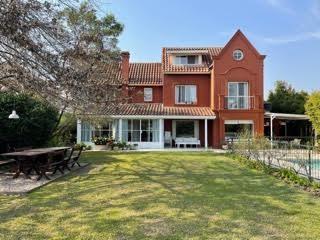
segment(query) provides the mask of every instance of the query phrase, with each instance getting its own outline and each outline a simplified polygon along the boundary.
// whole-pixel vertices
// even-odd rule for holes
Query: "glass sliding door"
[[[122,120],[122,137],[123,141],[130,142],[159,142],[159,120],[157,119],[124,119],[126,120]]]

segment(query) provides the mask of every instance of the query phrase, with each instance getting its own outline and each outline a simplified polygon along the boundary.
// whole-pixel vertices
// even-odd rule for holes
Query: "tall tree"
[[[72,0],[53,1],[49,2],[40,0],[0,0],[0,85],[19,91],[32,92],[61,107],[70,107],[78,111],[86,111],[95,107],[100,109],[119,102],[122,98],[120,89],[119,66],[120,55],[117,46],[117,39],[123,29],[123,25],[118,22],[113,15],[107,14],[101,18],[97,17],[96,11],[92,4],[85,2],[78,5]]]
[[[309,116],[314,128],[319,135],[320,133],[320,91],[315,91],[309,96],[307,101],[305,105],[307,115]]]
[[[296,91],[291,85],[284,81],[277,81],[275,85],[275,89],[269,92],[268,100],[267,100],[272,106],[272,111],[274,112],[285,113],[300,114],[304,114],[305,110],[304,106],[306,102],[308,95],[308,93],[304,91]]]

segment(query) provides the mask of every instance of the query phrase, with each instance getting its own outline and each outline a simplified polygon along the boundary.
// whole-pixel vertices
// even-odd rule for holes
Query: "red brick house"
[[[247,128],[254,134],[264,135],[263,68],[264,56],[259,53],[239,29],[224,47],[166,47],[162,49],[162,58],[160,63],[130,63],[130,55],[127,51],[122,53],[121,73],[123,80],[123,88],[131,103],[123,104],[116,110],[108,113],[112,120],[103,126],[97,127],[78,121],[78,142],[89,143],[92,136],[111,135],[119,140],[134,144],[141,148],[162,148],[166,146],[174,147],[179,145],[210,147],[221,147],[225,140],[232,137],[243,128]]]

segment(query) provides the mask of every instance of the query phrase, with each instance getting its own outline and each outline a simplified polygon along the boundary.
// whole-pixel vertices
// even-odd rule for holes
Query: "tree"
[[[108,14],[98,19],[94,6],[88,2],[77,4],[71,0],[58,1],[26,0],[0,0],[0,84],[16,91],[31,92],[64,109],[67,107],[79,112],[103,108],[112,104],[116,104],[123,99],[119,86],[122,80],[118,78],[120,54],[117,45],[117,39],[123,29],[123,25],[118,22],[113,15]]]
[[[275,89],[269,93],[268,99],[267,101],[272,104],[271,108],[272,112],[286,113],[297,114],[304,114],[305,110],[304,106],[306,102],[308,95],[308,93],[304,91],[297,91],[290,85],[287,82],[283,81],[277,81],[275,85]]]
[[[320,91],[315,91],[309,96],[307,101],[305,105],[306,110],[306,114],[310,117],[310,121],[312,122],[313,126],[317,133],[320,133]]]
[[[12,147],[25,146],[33,146],[33,147],[45,145],[50,138],[53,130],[58,120],[59,114],[56,108],[44,101],[26,94],[17,94],[10,92],[0,92],[0,147],[0,151],[6,151],[7,144]],[[16,110],[20,118],[18,119],[8,119],[9,115],[14,108]]]

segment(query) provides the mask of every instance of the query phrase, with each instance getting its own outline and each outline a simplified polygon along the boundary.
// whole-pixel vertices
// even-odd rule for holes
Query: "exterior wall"
[[[149,102],[149,101],[146,103],[161,103],[163,102],[163,98],[162,94],[163,94],[162,90],[162,86],[136,86],[134,87],[129,87],[129,98],[130,102],[135,103],[144,103],[144,89],[145,87],[154,89],[153,90],[153,101]]]
[[[164,106],[183,106],[190,107],[194,106],[203,107],[210,107],[210,74],[165,74],[163,81],[163,100]],[[197,85],[197,104],[188,105],[186,104],[175,104],[175,85]]]
[[[228,95],[228,91],[227,87],[229,82],[248,82],[249,86],[249,95],[254,96],[255,100],[254,108],[256,109],[263,110],[263,57],[256,52],[257,51],[250,46],[246,39],[245,39],[240,35],[233,40],[220,57],[214,60],[213,76],[212,81],[212,91],[214,96],[213,107],[214,110],[220,110],[224,107],[223,101],[223,97]],[[244,59],[240,61],[235,61],[232,57],[232,52],[236,49],[241,49],[244,54]]]
[[[220,113],[216,120],[214,120],[214,125],[212,134],[213,142],[213,146],[216,147],[221,147],[221,146],[225,141],[225,120],[252,120],[253,122],[253,128],[254,134],[259,136],[264,135],[264,113],[254,112],[243,112],[235,110],[231,111]],[[236,111],[238,112],[233,112]]]
[[[246,38],[242,34],[238,34],[231,40],[223,50],[222,54],[218,58],[214,59],[214,67],[212,71],[211,82],[211,93],[213,94],[211,100],[211,106],[218,118],[214,122],[214,128],[212,133],[213,141],[213,145],[219,148],[224,141],[224,120],[253,120],[254,124],[254,131],[256,135],[264,135],[264,117],[263,84],[263,62],[264,56],[259,55],[257,51],[253,48]],[[228,82],[248,82],[249,90],[249,96],[253,96],[252,109],[242,110],[232,110],[224,109],[224,97],[228,95]],[[235,49],[241,49],[245,55],[242,61],[235,61],[232,56],[232,54]]]

